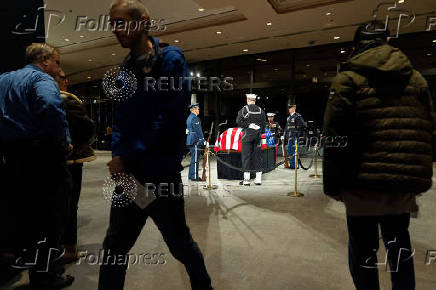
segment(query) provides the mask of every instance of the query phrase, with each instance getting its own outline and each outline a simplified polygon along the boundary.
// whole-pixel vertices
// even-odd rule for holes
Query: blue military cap
[[[189,104],[188,109],[196,108],[194,107],[199,107],[199,103],[195,103],[190,105]]]

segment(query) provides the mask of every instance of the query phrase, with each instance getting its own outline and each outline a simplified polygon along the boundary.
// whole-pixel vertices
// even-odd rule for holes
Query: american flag
[[[241,151],[242,133],[243,128],[229,128],[221,134],[215,143],[214,151],[221,151],[234,150]],[[265,129],[266,133],[262,134],[262,149],[269,148],[275,146],[273,136],[270,130]]]

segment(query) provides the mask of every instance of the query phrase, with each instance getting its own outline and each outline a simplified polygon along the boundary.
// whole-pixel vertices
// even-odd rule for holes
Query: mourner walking
[[[257,95],[253,94],[247,94],[247,105],[242,108],[238,113],[237,119],[237,123],[240,128],[243,128],[241,150],[242,164],[242,168],[244,172],[244,179],[240,183],[241,185],[250,186],[251,171],[256,171],[255,185],[261,185],[262,170],[261,165],[261,143],[262,135],[265,130],[265,114],[263,110],[255,104]]]

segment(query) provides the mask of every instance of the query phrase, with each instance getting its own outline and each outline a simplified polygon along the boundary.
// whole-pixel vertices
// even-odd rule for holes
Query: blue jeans
[[[349,268],[355,285],[357,290],[379,290],[379,285],[378,268],[382,267],[391,273],[392,290],[411,290],[415,289],[415,280],[413,258],[413,252],[411,245],[408,229],[410,222],[410,214],[402,214],[400,215],[372,216],[348,216],[347,221],[349,236]],[[383,264],[386,261],[377,262],[377,251],[379,248],[379,225],[380,225],[382,236],[387,252],[387,261],[388,266]]]
[[[198,173],[199,167],[199,162],[201,151],[199,147],[197,146],[189,146],[189,148],[191,155],[191,161],[189,169],[188,178],[191,179],[198,179],[199,177]]]
[[[144,226],[148,217],[151,217],[161,233],[168,247],[171,254],[184,265],[190,278],[191,286],[193,290],[199,290],[210,289],[211,285],[211,280],[206,269],[203,256],[197,244],[192,238],[190,230],[186,224],[184,205],[183,197],[167,197],[163,196],[158,198],[145,209],[140,209],[134,202],[128,206],[119,208],[111,207],[110,224],[103,244],[104,256],[103,262],[108,261],[120,255],[125,256],[134,245]],[[113,263],[109,262],[103,264],[100,269],[99,284],[99,290],[121,290],[124,286],[127,265],[123,263]],[[152,183],[157,184],[162,182],[180,184],[182,179],[179,177],[173,181],[167,180]],[[161,258],[160,261],[167,260]]]

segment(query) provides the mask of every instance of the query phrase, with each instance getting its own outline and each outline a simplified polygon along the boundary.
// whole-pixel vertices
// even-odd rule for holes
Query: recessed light
[[[199,13],[200,12],[202,12],[206,9],[202,8],[198,8]]]
[[[263,60],[259,58],[255,59],[258,61],[262,61]]]
[[[340,52],[341,54],[345,54],[346,52],[346,51],[342,49]]]
[[[263,59],[260,61],[264,62],[267,62],[267,59]]]
[[[222,32],[221,31],[217,31],[216,34],[222,34]]]
[[[248,52],[248,49],[243,49],[243,52]]]
[[[116,53],[112,53],[112,56],[116,56]]]
[[[274,71],[278,71],[280,69],[276,68],[275,67]]]
[[[196,77],[200,77],[200,73],[198,73],[197,72]]]
[[[405,0],[399,0],[398,3],[400,3],[400,4],[405,2]]]
[[[432,56],[432,54],[431,53],[427,53],[427,56]]]
[[[86,37],[83,35],[78,36],[81,38],[82,38]]]
[[[326,15],[326,16],[330,16],[332,13],[331,12],[327,12]]]
[[[65,41],[68,42],[71,40],[67,38],[66,39],[65,37]]]
[[[308,64],[307,63],[306,67],[310,67],[312,65]]]
[[[88,62],[92,62],[93,60],[92,59],[88,59]]]
[[[267,26],[271,26],[273,24],[271,22],[267,22],[266,24]]]
[[[91,76],[88,76],[87,79],[91,79]]]
[[[434,42],[432,43],[436,43],[436,39],[432,41]]]
[[[190,75],[193,76],[195,74],[192,72],[190,72]]]
[[[336,36],[335,35],[334,39],[337,40],[341,38],[342,37]]]
[[[177,40],[174,40],[175,43],[179,43],[180,41],[176,39]]]

